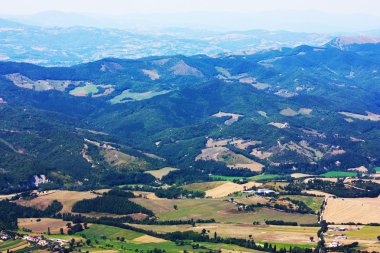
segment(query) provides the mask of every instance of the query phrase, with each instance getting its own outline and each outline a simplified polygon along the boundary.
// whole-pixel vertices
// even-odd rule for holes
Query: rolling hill
[[[0,62],[0,116],[0,155],[5,158],[0,161],[0,180],[5,183],[2,192],[14,191],[15,184],[18,188],[31,187],[26,182],[34,175],[46,175],[54,184],[78,187],[120,184],[142,180],[139,175],[145,170],[171,166],[185,170],[202,165],[208,159],[207,166],[236,171],[240,169],[253,175],[257,173],[258,163],[261,170],[267,173],[287,174],[291,172],[322,173],[331,170],[345,170],[365,165],[370,168],[379,164],[380,143],[380,75],[379,44],[356,44],[347,48],[338,48],[331,43],[320,47],[304,46],[261,51],[254,54],[223,54],[216,57],[202,55],[188,56],[157,56],[130,60],[110,58],[69,67],[43,67],[26,63]],[[155,179],[147,176],[143,179],[153,183]],[[133,175],[133,180],[125,175]]]

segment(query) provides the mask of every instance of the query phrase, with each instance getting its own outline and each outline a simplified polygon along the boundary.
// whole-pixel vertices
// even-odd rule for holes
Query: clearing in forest
[[[107,190],[97,190],[98,194],[88,191],[83,192],[75,191],[57,190],[53,190],[46,193],[42,194],[36,198],[29,200],[24,200],[22,199],[15,201],[16,203],[24,206],[28,206],[43,210],[51,204],[55,200],[59,201],[63,206],[61,213],[65,213],[70,212],[74,204],[79,201],[85,199],[90,199],[95,198]]]
[[[151,175],[160,180],[165,176],[169,174],[170,172],[178,170],[176,168],[166,167],[158,170],[154,170],[146,171],[145,173],[151,174]]]

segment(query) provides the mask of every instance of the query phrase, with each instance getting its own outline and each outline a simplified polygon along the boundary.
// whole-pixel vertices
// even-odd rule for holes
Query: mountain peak
[[[368,36],[340,36],[335,38],[328,43],[327,42],[327,46],[336,47],[334,48],[344,49],[351,45],[356,44],[375,44],[380,43],[380,37]]]

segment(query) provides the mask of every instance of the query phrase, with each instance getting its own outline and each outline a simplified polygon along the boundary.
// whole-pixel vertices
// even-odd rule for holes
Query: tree
[[[380,236],[377,236],[377,239],[380,243]]]
[[[50,235],[51,234],[50,229],[50,227],[48,227],[47,234]]]
[[[91,244],[91,240],[89,239],[87,239],[86,242],[87,245],[90,245]]]
[[[309,238],[312,243],[314,241],[314,237],[312,236]]]
[[[178,206],[177,205],[173,205],[173,208],[176,210],[178,210]]]
[[[206,234],[206,229],[202,229],[202,230],[201,234],[204,235]]]

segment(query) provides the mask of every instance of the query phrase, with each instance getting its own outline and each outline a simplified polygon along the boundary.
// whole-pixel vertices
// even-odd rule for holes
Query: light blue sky
[[[360,13],[375,16],[380,16],[380,0],[0,0],[0,14],[10,15],[19,14],[30,14],[45,11],[55,10],[67,12],[86,13],[94,13],[108,15],[120,15],[130,13],[168,13],[209,11],[238,12],[253,12],[292,10],[306,10],[321,11],[331,13],[345,14]]]
[[[286,30],[290,31],[335,33],[346,32],[359,32],[373,30],[380,30],[380,0],[0,0],[0,18],[6,18],[29,25],[46,26],[89,26],[105,28],[113,28],[147,30],[153,30],[176,27],[220,31],[260,29],[273,30]]]

